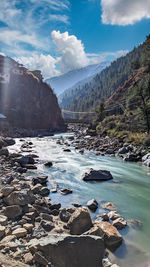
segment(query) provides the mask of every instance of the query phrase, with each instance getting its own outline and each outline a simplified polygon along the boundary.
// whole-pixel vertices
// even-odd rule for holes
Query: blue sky
[[[41,69],[44,77],[52,77],[71,70],[93,64],[108,60],[112,60],[126,53],[145,40],[146,35],[150,34],[150,0],[91,0],[0,0],[0,52],[16,59],[30,69]]]

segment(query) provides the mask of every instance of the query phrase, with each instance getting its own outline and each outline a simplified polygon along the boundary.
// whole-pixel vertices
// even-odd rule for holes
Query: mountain
[[[113,62],[99,73],[96,74],[91,80],[86,82],[80,86],[80,85],[73,88],[73,90],[66,92],[62,98],[60,104],[63,109],[74,111],[90,111],[95,110],[98,105],[100,101],[104,101],[110,97],[117,89],[120,86],[125,82],[128,77],[132,72],[132,64],[137,58],[140,63],[141,57],[142,45],[138,46],[140,47],[135,48],[125,56],[121,57]]]
[[[73,70],[69,72],[59,76],[48,79],[45,80],[45,82],[49,84],[53,89],[57,96],[58,96],[63,93],[66,89],[70,88],[76,84],[78,82],[84,80],[97,74],[98,73],[100,73],[105,67],[109,65],[109,63],[108,62],[104,62],[102,63],[90,65],[86,67],[79,69]]]
[[[9,128],[9,126],[26,129],[48,129],[50,130],[59,129],[64,126],[64,123],[58,103],[56,95],[53,92],[50,86],[43,82],[42,77],[40,71],[35,71],[31,72],[15,61],[11,58],[0,55],[0,113],[4,114],[7,118],[6,120]]]

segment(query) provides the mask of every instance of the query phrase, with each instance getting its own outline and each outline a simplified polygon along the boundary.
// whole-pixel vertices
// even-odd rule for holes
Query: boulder
[[[27,230],[28,233],[29,231],[29,234],[32,230],[34,226],[32,225],[34,224],[27,223],[23,225],[23,228]]]
[[[27,204],[31,204],[35,202],[35,197],[32,192],[31,190],[23,190],[21,191],[13,191],[10,195],[5,198],[4,199],[5,203],[8,205],[18,205],[23,206]]]
[[[38,177],[33,177],[32,180],[33,185],[39,184],[44,185],[46,185],[48,177],[49,176],[36,176]]]
[[[117,218],[117,219],[113,221],[112,225],[118,229],[119,230],[120,230],[126,227],[127,225],[127,221],[124,219],[120,217],[121,218]]]
[[[7,225],[8,218],[6,216],[2,215],[0,215],[0,225],[4,226]]]
[[[50,161],[47,162],[43,164],[47,167],[52,167],[53,165],[54,164]]]
[[[54,223],[50,221],[48,221],[42,220],[40,225],[41,225],[44,230],[49,232],[50,231],[54,228]]]
[[[96,210],[98,207],[98,202],[94,199],[90,200],[87,202],[87,204],[88,208],[93,211],[97,211]]]
[[[25,237],[27,234],[27,230],[24,228],[18,228],[12,232],[12,235],[14,235],[18,238]]]
[[[90,169],[90,171],[89,172],[84,174],[82,178],[85,181],[107,181],[113,179],[113,178],[110,172],[106,170],[96,170]]]
[[[1,192],[5,198],[6,197],[14,190],[14,187],[12,186],[6,186],[1,189]]]
[[[67,195],[72,193],[72,190],[69,188],[65,188],[58,191],[63,195]]]
[[[11,146],[15,144],[15,140],[13,138],[7,137],[4,139],[4,142],[8,145],[6,146]]]
[[[13,219],[18,217],[18,216],[22,215],[22,208],[18,205],[10,205],[12,206],[7,206],[4,210],[4,215],[8,217],[9,219]]]
[[[121,218],[121,215],[115,211],[111,211],[107,214],[110,220],[115,220],[119,218],[120,216]]]
[[[2,238],[5,234],[5,226],[0,225],[0,238]]]
[[[61,220],[62,221],[67,223],[69,220],[71,216],[71,215],[65,208],[61,210],[59,214],[59,216]]]
[[[121,235],[115,227],[113,226],[108,222],[101,221],[97,221],[95,224],[99,227],[100,233],[100,235],[104,240],[106,247],[113,251],[119,247],[122,243],[123,239]]]
[[[40,240],[35,239],[31,240],[28,244],[29,248],[33,254],[41,252],[43,257],[45,257],[48,261],[50,263],[54,266],[61,267],[88,267],[102,267],[102,261],[104,254],[104,244],[103,240],[99,237],[93,236],[81,236],[59,235],[47,235],[49,236],[39,239]]]
[[[48,221],[54,222],[53,221],[53,216],[45,213],[41,213],[40,216],[43,220]]]
[[[115,210],[116,208],[116,207],[112,202],[108,202],[103,204],[100,206],[104,209],[109,210]]]
[[[0,149],[0,156],[4,156],[8,157],[9,156],[9,152],[7,148],[4,148]]]
[[[118,155],[123,154],[125,154],[129,152],[129,151],[128,147],[123,147],[118,150]]]
[[[87,209],[83,207],[84,208],[78,208],[71,216],[68,222],[68,226],[70,230],[70,233],[73,235],[78,235],[82,234],[87,231],[92,227],[92,221],[89,213]]]
[[[24,253],[23,259],[24,257],[24,262],[27,264],[32,264],[33,260],[33,257],[31,253],[29,252],[25,254]]]
[[[50,190],[46,187],[42,187],[40,191],[40,195],[44,197],[49,195],[50,194]]]
[[[27,156],[23,156],[17,159],[17,163],[18,161],[22,167],[24,167],[29,164],[34,164],[35,163],[34,158],[29,155]]]
[[[148,153],[142,157],[142,160],[143,162],[149,159],[150,159],[150,153]]]

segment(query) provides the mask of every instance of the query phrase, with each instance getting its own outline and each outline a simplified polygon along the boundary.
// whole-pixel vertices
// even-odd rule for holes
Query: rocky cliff
[[[17,62],[10,58],[6,57],[0,55],[0,113],[5,115],[10,126],[27,129],[35,129],[58,130],[64,126],[64,122],[62,117],[60,108],[59,108],[56,95],[52,91],[51,87],[42,81],[42,76],[40,76],[38,71],[32,72],[29,71]]]

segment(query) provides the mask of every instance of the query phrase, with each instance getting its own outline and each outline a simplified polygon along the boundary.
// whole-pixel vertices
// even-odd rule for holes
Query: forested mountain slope
[[[133,62],[137,60],[139,65],[141,61],[141,54],[143,45],[140,45],[132,51],[125,56],[120,58],[113,62],[112,62],[110,66],[104,69],[101,73],[96,75],[90,82],[88,82],[81,86],[77,87],[65,94],[60,104],[62,108],[69,110],[76,111],[85,111],[94,110],[98,105],[100,101],[104,101],[110,97],[115,91],[120,86],[125,82],[128,77],[132,72],[133,68]]]

